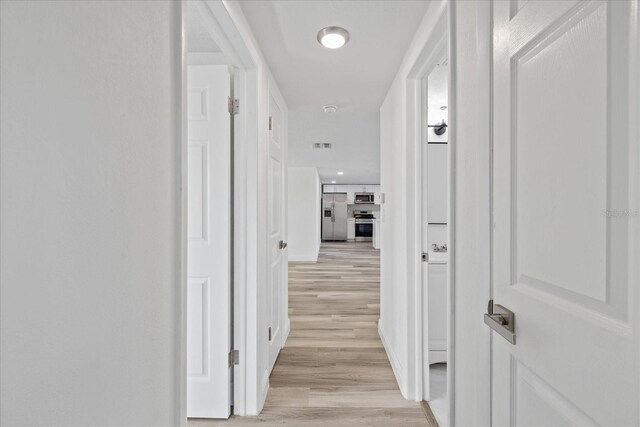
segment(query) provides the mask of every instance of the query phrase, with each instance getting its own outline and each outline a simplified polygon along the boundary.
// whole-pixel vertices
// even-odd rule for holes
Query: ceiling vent
[[[313,143],[312,146],[313,149],[332,149],[332,144],[330,143]]]

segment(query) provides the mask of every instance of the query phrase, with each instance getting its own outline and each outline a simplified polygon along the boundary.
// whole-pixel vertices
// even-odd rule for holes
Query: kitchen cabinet
[[[377,204],[381,204],[381,199],[380,194],[381,196],[380,186],[378,185],[375,190],[374,193],[374,203]]]
[[[347,193],[347,197],[349,205],[354,203],[354,194],[353,189],[351,185],[341,185],[343,186],[339,186],[343,189],[339,191],[343,191]]]
[[[427,191],[427,223],[447,223],[447,182],[448,146],[445,144],[428,144]]]
[[[324,185],[324,193],[329,193],[340,192],[347,193],[348,204],[354,204],[355,197],[355,193],[374,193],[374,202],[379,205],[380,201],[380,185],[372,185],[352,184],[348,185],[344,184],[336,184],[332,185]]]
[[[376,204],[380,204],[380,185],[367,185],[365,188],[367,193],[373,193],[374,195],[374,203]]]
[[[355,219],[351,218],[349,218],[347,222],[347,239],[350,240],[355,240]]]
[[[430,261],[427,266],[428,270],[428,317],[429,343],[429,363],[447,362],[447,313],[446,309],[447,305],[447,264],[443,262],[434,263]]]

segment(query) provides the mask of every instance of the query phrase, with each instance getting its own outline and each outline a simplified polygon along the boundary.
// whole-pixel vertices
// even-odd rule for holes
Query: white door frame
[[[424,179],[427,172],[423,160],[428,160],[428,142],[427,112],[424,107],[428,102],[428,80],[429,76],[442,60],[448,59],[448,38],[446,34],[442,34],[440,38],[433,47],[428,58],[423,63],[417,78],[416,89],[421,92],[416,103],[416,129],[415,148],[417,153],[416,158],[420,166],[416,168],[416,192],[420,201],[416,206],[419,210],[416,216],[416,225],[422,236],[425,236],[425,228],[428,228],[424,221],[426,216],[423,208],[426,204],[424,197]],[[428,274],[424,274],[424,263],[421,259],[418,265],[420,282],[415,285],[421,285],[420,292],[427,291],[426,299],[422,300],[421,307],[419,313],[428,326],[428,307],[423,303],[429,299],[428,288],[423,285],[428,282]],[[424,329],[425,322],[421,324],[422,344],[419,350],[422,358],[422,362],[419,368],[424,382],[424,378],[429,378],[429,374],[424,372],[424,367],[429,365],[429,352],[423,350],[429,347],[428,328]],[[453,374],[453,366],[449,344],[450,340],[447,336],[447,379]],[[450,314],[451,310],[447,308],[447,335],[450,334],[449,325],[452,321]],[[423,390],[429,390],[429,385],[423,383]],[[423,393],[422,400],[426,400],[429,396]],[[449,244],[448,254],[451,255],[452,248]],[[447,230],[451,218],[447,217]],[[451,200],[449,196],[448,207],[451,208]],[[449,306],[450,298],[447,294],[447,305]],[[423,251],[424,246],[420,246],[419,252]],[[452,127],[448,126],[449,136]],[[449,124],[453,123],[449,117]],[[418,245],[424,242],[417,241]],[[449,194],[449,188],[446,193]]]
[[[407,132],[410,149],[413,153],[411,161],[414,173],[411,177],[413,194],[408,194],[409,198],[415,200],[413,204],[413,222],[409,227],[416,231],[413,240],[409,239],[410,276],[414,277],[413,292],[408,293],[407,307],[411,307],[409,322],[410,345],[409,352],[409,380],[416,400],[426,400],[427,396],[423,396],[424,361],[428,361],[429,353],[423,351],[423,320],[428,315],[423,309],[423,281],[421,253],[422,245],[423,214],[422,210],[423,176],[422,166],[423,150],[426,150],[427,128],[425,123],[426,81],[431,72],[444,57],[451,57],[449,45],[450,32],[449,27],[449,14],[450,7],[448,1],[442,1],[433,8],[429,8],[432,30],[409,72],[406,79],[407,107]],[[454,370],[453,345],[453,313],[450,303],[454,287],[452,276],[448,276],[448,319],[447,356],[448,360],[447,375],[447,384],[450,412],[449,416],[450,424],[453,425],[453,374]],[[449,243],[448,248],[449,258],[453,259],[455,247],[451,234],[453,214],[453,187],[450,183],[448,214]],[[449,106],[449,123],[455,123],[454,110]],[[452,128],[449,128],[449,147],[453,146]],[[449,87],[453,86],[451,75],[455,70],[450,66]],[[449,182],[452,183],[453,166],[449,168]]]
[[[249,254],[249,248],[258,248],[259,230],[249,224],[256,224],[259,200],[250,183],[259,181],[257,168],[248,166],[249,162],[257,163],[260,137],[258,116],[259,107],[259,55],[247,41],[246,34],[235,24],[242,19],[236,7],[225,2],[205,0],[196,0],[195,4],[211,35],[222,51],[228,65],[234,67],[234,91],[240,105],[240,113],[235,117],[234,132],[235,146],[234,179],[234,277],[233,290],[234,294],[233,321],[234,348],[240,351],[240,364],[234,367],[233,414],[255,413],[262,404],[263,397],[257,385],[258,371],[256,329],[259,321],[257,299],[255,254]],[[176,80],[182,93],[182,120],[180,128],[181,140],[180,146],[182,191],[182,209],[180,229],[180,250],[181,268],[179,280],[179,312],[180,324],[177,329],[176,345],[180,348],[180,358],[176,375],[180,398],[178,405],[182,425],[186,425],[186,305],[187,239],[187,131],[186,84],[187,66],[189,61],[186,36],[187,20],[187,5],[183,2],[181,6],[181,49],[182,64]]]
[[[489,115],[490,97],[489,77],[490,45],[478,44],[477,40],[490,41],[487,37],[490,26],[491,1],[457,2],[443,0],[430,6],[428,17],[431,30],[421,51],[417,54],[406,80],[407,110],[407,134],[412,157],[407,164],[415,173],[409,176],[412,191],[407,195],[418,201],[411,206],[412,222],[408,225],[419,235],[422,228],[421,201],[422,190],[421,155],[425,133],[421,108],[423,93],[423,81],[429,72],[442,57],[441,52],[448,52],[449,66],[449,90],[448,111],[450,124],[448,141],[449,155],[448,260],[447,383],[449,425],[490,426],[490,334],[482,320],[490,290],[489,271],[490,241],[490,183],[479,181],[477,168],[489,168],[490,148]],[[422,400],[423,360],[422,332],[423,322],[422,304],[421,241],[408,235],[409,276],[414,278],[406,303],[409,310],[409,327],[408,394],[416,400]]]
[[[450,120],[456,125],[449,130],[450,183],[452,203],[449,215],[449,269],[451,322],[449,326],[449,350],[455,366],[455,375],[449,377],[448,386],[452,398],[450,402],[450,425],[462,425],[487,426],[491,425],[490,334],[482,320],[490,295],[491,181],[479,178],[489,176],[491,153],[491,46],[492,0],[479,0],[471,2],[450,2],[449,24],[450,32],[450,70],[449,110]]]

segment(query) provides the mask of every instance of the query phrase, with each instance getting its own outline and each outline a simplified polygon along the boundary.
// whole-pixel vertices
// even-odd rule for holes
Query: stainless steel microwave
[[[374,204],[374,193],[355,193],[354,196],[354,203],[359,204]]]

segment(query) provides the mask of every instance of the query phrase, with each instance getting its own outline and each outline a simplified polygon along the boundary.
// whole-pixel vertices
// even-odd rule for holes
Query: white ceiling
[[[427,8],[428,0],[397,1],[240,1],[241,6],[289,108],[289,166],[317,166],[323,183],[334,180],[340,183],[380,183],[379,110],[406,50]],[[323,47],[316,41],[317,31],[328,26],[342,26],[352,34],[349,43],[340,49],[332,50]],[[333,144],[333,150],[313,150],[311,144],[316,142],[329,142]],[[321,107],[326,104],[335,104],[340,106],[335,114],[325,114]],[[338,176],[337,171],[344,171],[344,175]]]
[[[187,38],[187,45],[190,53],[216,53],[220,52],[220,48],[216,44],[207,28],[206,24],[202,20],[202,16],[193,2],[187,2],[188,13]]]

